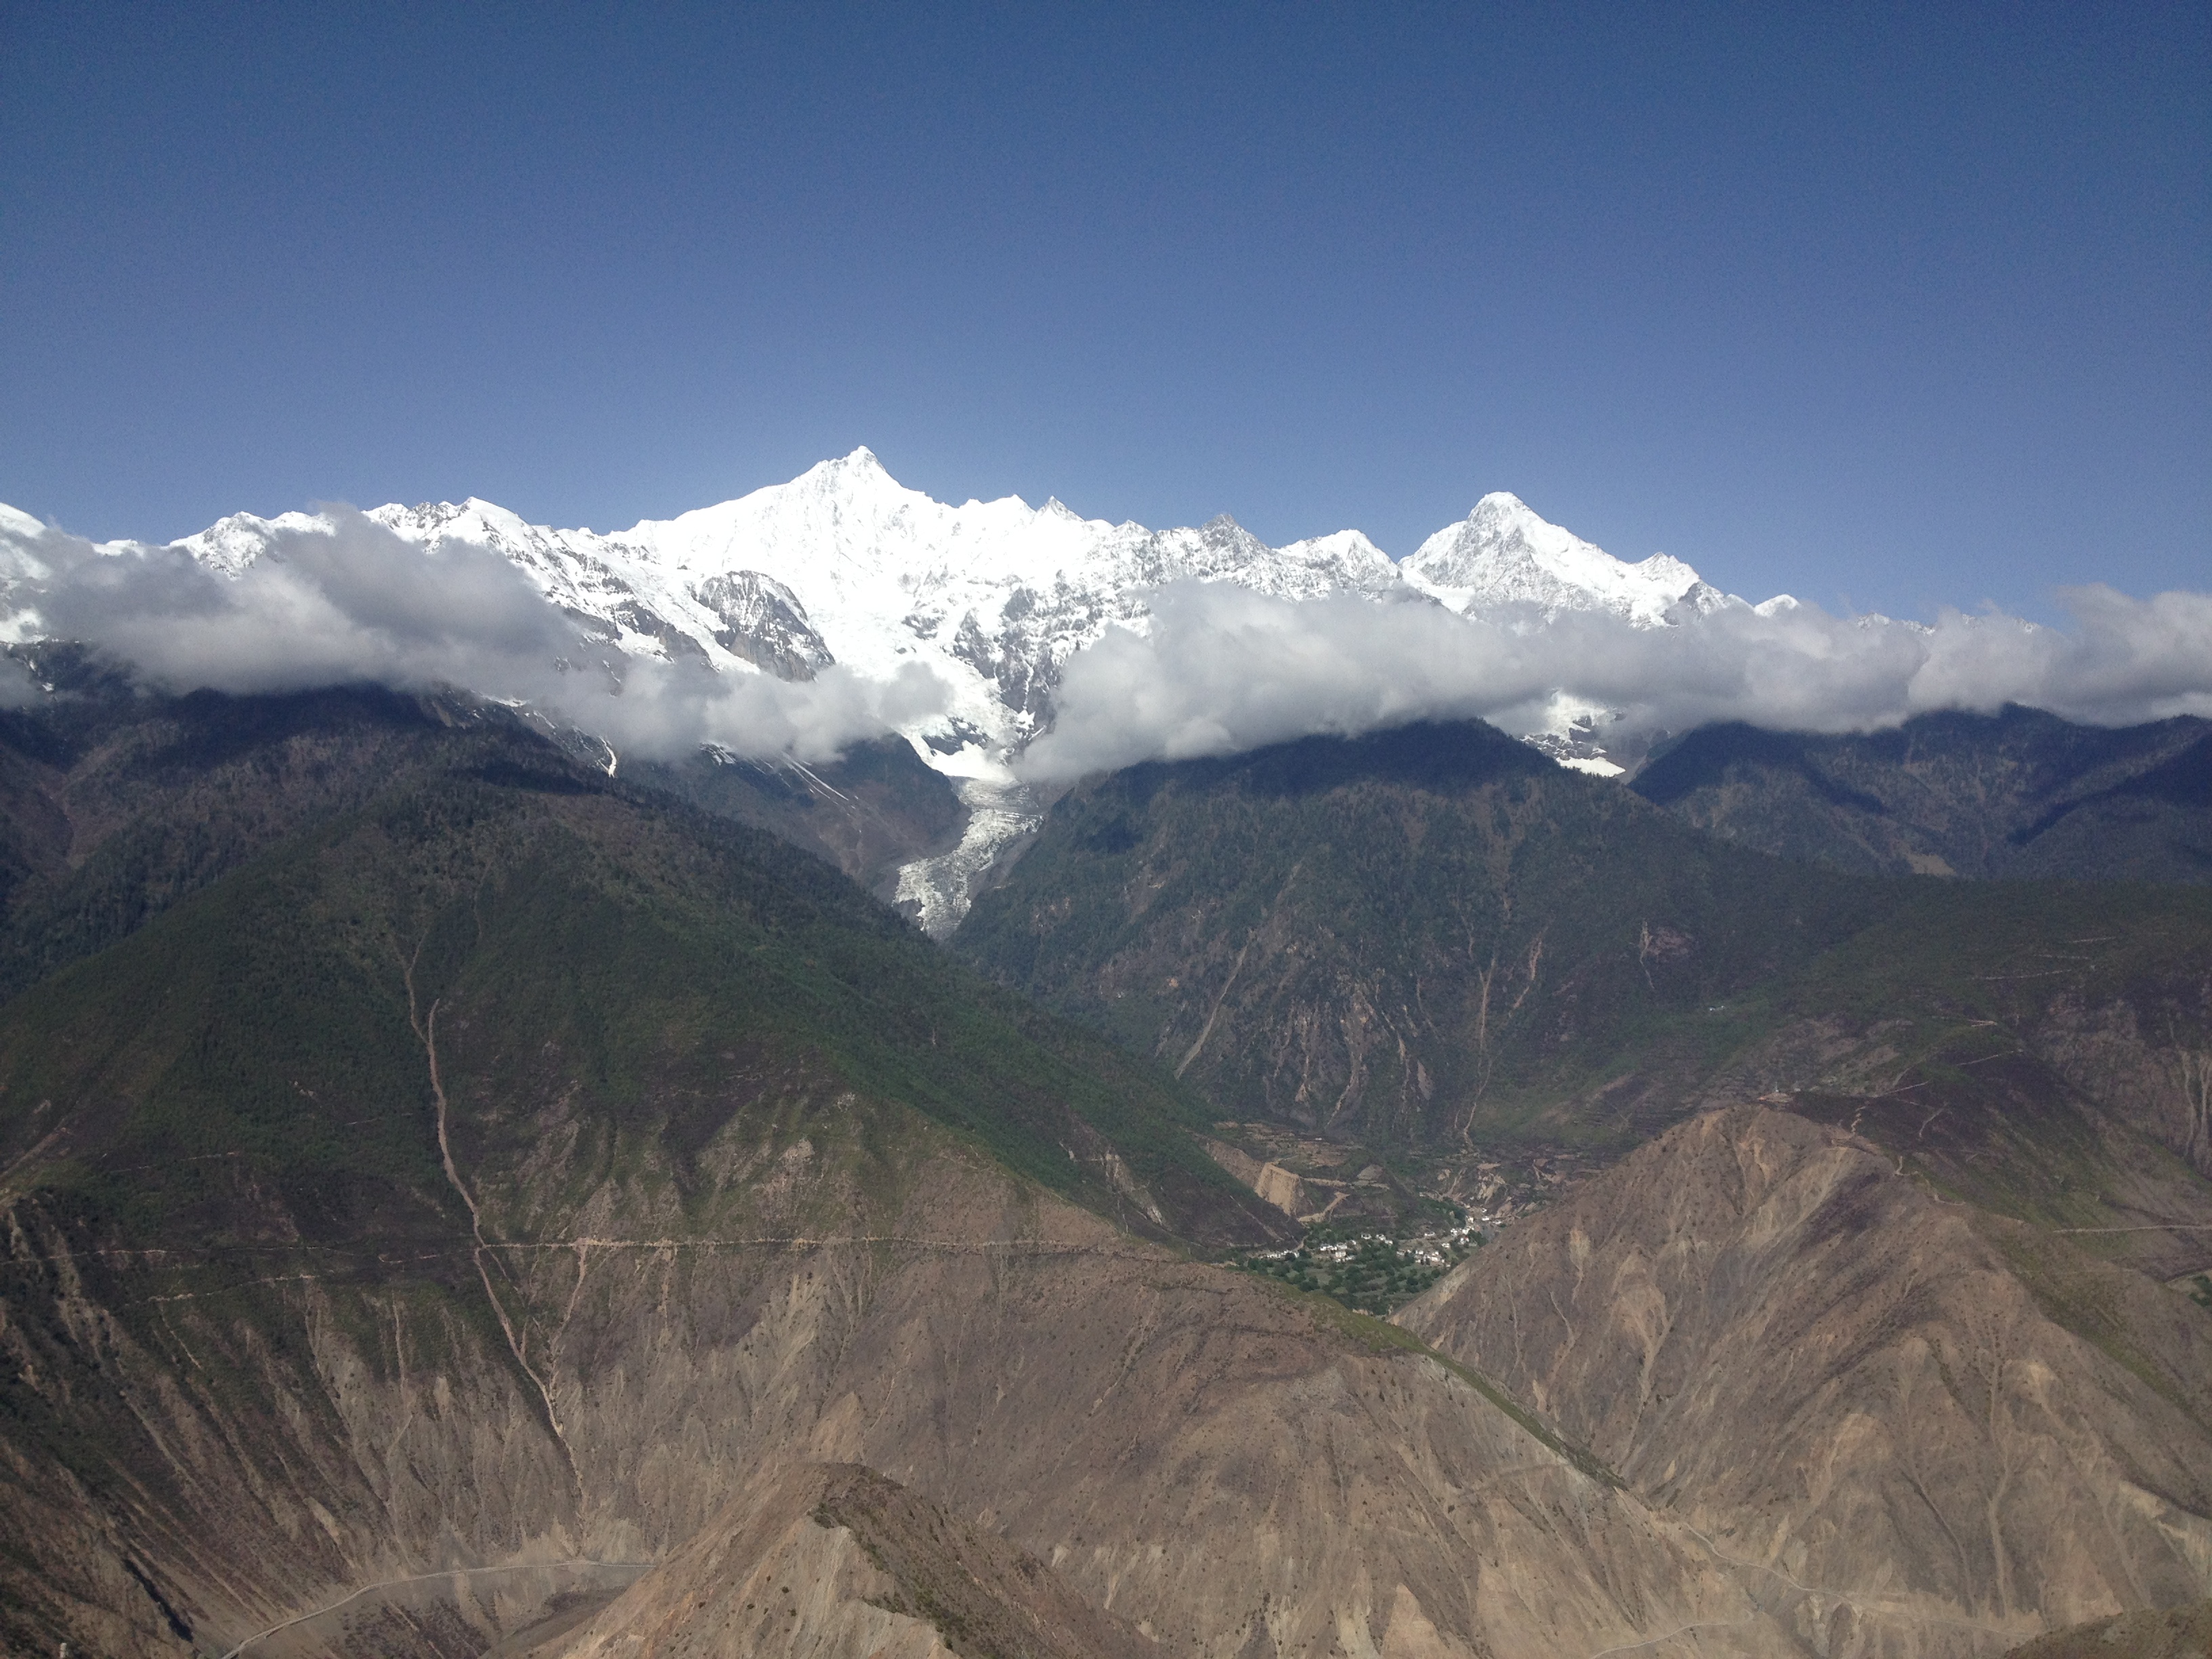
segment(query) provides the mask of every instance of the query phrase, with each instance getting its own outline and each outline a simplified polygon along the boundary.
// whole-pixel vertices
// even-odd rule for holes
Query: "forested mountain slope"
[[[1002,888],[981,900],[956,938],[957,951],[1014,988],[1100,1019],[1202,1088],[1226,1115],[1262,1115],[1375,1143],[1445,1142],[1520,1124],[1548,1103],[1638,1068],[1687,1078],[1711,1064],[1732,1026],[1694,1018],[1718,1001],[1790,972],[1898,901],[1887,890],[1750,854],[1687,829],[1616,786],[1565,770],[1482,724],[1418,725],[1354,739],[1317,738],[1218,761],[1147,764],[1084,784],[1054,806],[1042,836]]]
[[[1632,788],[1686,821],[1738,843],[1787,858],[1869,873],[2203,883],[2212,879],[2212,722],[2187,717],[2115,730],[2075,725],[2049,713],[2012,705],[1993,716],[1957,712],[1923,714],[1888,732],[1832,735],[1768,732],[1735,723],[1699,728],[1660,752],[1634,776]]]
[[[1853,1066],[1903,1066],[1974,1030],[2008,1030],[2053,1071],[2051,1088],[2097,1090],[2112,1067],[2137,1079],[2128,1110],[2163,1144],[2203,1162],[2191,1057],[2212,1048],[2212,898],[2197,888],[2081,887],[1856,878],[1755,854],[1697,831],[1617,786],[1548,766],[1496,732],[1474,725],[1416,726],[1354,739],[1313,738],[1224,760],[1149,765],[1085,783],[1056,805],[1037,844],[963,927],[956,948],[1007,984],[1101,1021],[1203,1090],[1224,1115],[1262,1116],[1367,1145],[1432,1148],[1534,1136],[1627,1146],[1705,1103],[1818,1088]]]

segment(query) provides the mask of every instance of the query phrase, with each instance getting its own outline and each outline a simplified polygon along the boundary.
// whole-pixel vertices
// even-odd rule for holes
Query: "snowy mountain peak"
[[[698,661],[714,671],[809,678],[834,665],[881,682],[919,665],[949,690],[945,708],[908,732],[941,768],[963,776],[1004,777],[1006,762],[1053,719],[1053,691],[1070,656],[1116,623],[1143,628],[1154,588],[1178,581],[1225,582],[1277,599],[1433,599],[1462,614],[1503,607],[1608,611],[1655,627],[1734,603],[1665,554],[1628,565],[1544,520],[1515,494],[1484,495],[1466,520],[1432,536],[1401,567],[1353,529],[1271,548],[1225,512],[1198,527],[1160,531],[1082,518],[1054,497],[1035,508],[1016,495],[951,506],[901,484],[864,446],[780,485],[612,534],[538,526],[483,498],[374,507],[365,516],[430,554],[452,543],[480,546],[506,557],[598,643],[635,657]],[[290,535],[335,533],[342,514],[288,513],[272,520],[237,514],[174,545],[216,570],[234,576]],[[0,526],[14,543],[33,539],[28,520]]]
[[[908,493],[893,478],[873,452],[863,445],[846,455],[821,461],[787,488],[809,484],[820,492],[878,495]]]
[[[1406,580],[1457,612],[1509,605],[1533,605],[1548,618],[1570,611],[1607,611],[1646,626],[1664,624],[1670,609],[1687,599],[1698,609],[1711,608],[1691,598],[1703,586],[1693,568],[1670,556],[1657,553],[1633,564],[1615,558],[1541,517],[1510,492],[1494,492],[1481,498],[1466,520],[1431,536],[1401,566]]]
[[[197,534],[171,544],[189,552],[197,560],[228,575],[235,576],[257,558],[281,535],[290,533],[327,533],[334,527],[329,517],[294,511],[267,520],[246,512],[229,515]]]

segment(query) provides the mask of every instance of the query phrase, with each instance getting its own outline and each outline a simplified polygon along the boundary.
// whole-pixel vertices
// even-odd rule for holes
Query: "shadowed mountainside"
[[[1009,985],[1103,1024],[1202,1090],[1224,1116],[1264,1117],[1340,1139],[1422,1149],[1528,1135],[1625,1148],[1705,1104],[1826,1088],[1832,1075],[1889,1066],[1904,1088],[1911,1066],[1975,1063],[2022,1048],[2042,1067],[2045,1096],[2083,1092],[2203,1173],[2212,1174],[2212,901],[2201,888],[1857,878],[1753,854],[1694,831],[1617,786],[1559,769],[1486,726],[1413,726],[1358,739],[1314,738],[1227,760],[1145,766],[1085,784],[1062,800],[1004,888],[981,899],[956,939],[957,952]]]
[[[0,713],[0,994],[10,994],[78,957],[103,947],[275,842],[449,763],[453,744],[468,732],[504,726],[532,739],[510,756],[483,763],[544,769],[541,736],[514,713],[458,696],[403,696],[370,686],[259,697],[149,698],[111,680],[66,647],[16,647],[61,693],[33,708]],[[619,787],[672,795],[712,815],[752,825],[816,855],[865,886],[878,886],[897,865],[957,836],[964,812],[950,785],[895,738],[857,745],[839,761],[812,769],[698,756],[679,764],[631,762]],[[571,755],[556,764],[579,787],[606,787],[605,745],[571,732],[558,739]]]
[[[878,895],[895,882],[897,867],[925,854],[945,850],[956,843],[968,814],[950,781],[922,763],[905,738],[893,736],[855,744],[837,760],[812,767],[698,754],[679,763],[632,763],[624,769],[632,781],[677,796],[704,810],[763,830],[817,855]]]
[[[1700,1075],[1725,1054],[1734,1024],[1703,1018],[1714,1005],[1785,975],[1902,900],[1899,891],[1778,862],[1695,833],[1619,787],[1566,770],[1492,728],[1474,723],[1411,726],[1355,739],[1315,738],[1224,760],[1147,764],[1083,784],[1054,805],[1039,839],[1000,890],[980,899],[954,940],[957,951],[1010,986],[1103,1024],[1200,1088],[1226,1116],[1267,1117],[1370,1145],[1443,1144],[1518,1129],[1558,1100],[1641,1073],[1676,1079]],[[1615,1091],[1593,1114],[1637,1125],[1636,1094]]]
[[[2043,712],[2010,705],[1994,716],[1948,712],[1921,715],[1889,732],[1835,735],[1766,732],[1735,722],[1700,728],[1657,753],[1632,780],[1634,791],[1690,823],[1744,846],[1794,860],[1867,873],[2202,883],[2212,879],[2212,723],[2187,716],[2124,730],[2081,726]]]

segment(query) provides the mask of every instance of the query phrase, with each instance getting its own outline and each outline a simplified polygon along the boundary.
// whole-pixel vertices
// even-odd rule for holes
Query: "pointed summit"
[[[1680,561],[1660,554],[1631,565],[1543,519],[1518,497],[1502,490],[1484,495],[1465,521],[1437,532],[1406,560],[1402,568],[1407,580],[1459,613],[1498,605],[1533,605],[1548,618],[1575,611],[1607,611],[1647,627],[1666,623],[1670,609],[1701,584],[1696,572]]]
[[[861,445],[843,456],[819,461],[786,486],[769,486],[769,489],[811,489],[817,492],[847,494],[902,489],[872,449]]]

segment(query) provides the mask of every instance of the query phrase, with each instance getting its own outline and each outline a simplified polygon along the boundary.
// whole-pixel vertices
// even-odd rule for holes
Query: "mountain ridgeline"
[[[1489,727],[1417,725],[1353,739],[1316,738],[1230,759],[1144,765],[1081,786],[1055,805],[1042,836],[1002,888],[981,900],[957,937],[958,952],[1015,988],[1100,1020],[1202,1089],[1225,1112],[1274,1117],[1319,1133],[1382,1144],[1446,1144],[1516,1129],[1634,1133],[1642,1112],[1676,1113],[1687,1090],[1742,1036],[1729,1000],[1782,979],[1906,899],[1903,891],[1748,854],[1691,830],[1614,785],[1563,769]]]
[[[1145,765],[1082,785],[1056,805],[1036,846],[963,924],[955,948],[1006,984],[1107,1025],[1201,1089],[1218,1108],[1372,1145],[1423,1148],[1533,1136],[1626,1146],[1700,1106],[1779,1088],[1811,1088],[1820,1068],[1805,1059],[1811,1030],[1923,1030],[1998,1015],[2015,1026],[2075,1000],[2142,997],[2187,1044],[2203,1042],[2200,976],[2212,900],[2199,890],[2118,884],[2067,896],[2043,888],[1863,877],[1771,857],[1706,835],[1618,786],[1559,769],[1480,725],[1415,726],[1357,738],[1316,738],[1229,759]],[[2177,1149],[2189,1143],[2188,1109],[2169,1100],[2164,1133]],[[2126,960],[2130,989],[2107,982]]]
[[[1632,781],[1637,793],[1692,823],[1738,843],[1790,859],[1870,873],[2200,883],[2212,880],[2212,722],[2188,716],[2116,731],[2076,725],[2042,711],[2009,706],[1993,716],[1955,712],[1923,714],[1889,732],[1828,736],[1765,731],[1735,723],[1700,728],[1657,752]]]

